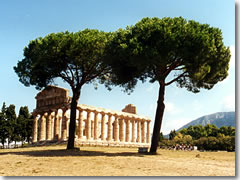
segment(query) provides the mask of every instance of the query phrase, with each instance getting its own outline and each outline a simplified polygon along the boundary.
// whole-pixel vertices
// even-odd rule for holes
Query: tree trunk
[[[164,101],[165,87],[164,82],[161,81],[160,83],[159,94],[158,99],[156,112],[155,119],[154,127],[153,132],[151,145],[150,152],[152,153],[156,153],[157,147],[158,147],[158,143],[160,135],[160,131],[163,117],[163,115],[165,107]]]
[[[73,95],[71,103],[70,121],[69,130],[69,136],[68,140],[67,149],[74,149],[75,134],[76,118],[76,110],[78,102],[80,95],[80,89],[78,90],[74,89],[73,91]]]

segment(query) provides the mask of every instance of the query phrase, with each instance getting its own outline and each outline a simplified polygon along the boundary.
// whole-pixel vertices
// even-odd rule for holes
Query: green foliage
[[[21,139],[19,140],[24,141],[26,141],[27,140],[29,144],[32,135],[33,123],[33,118],[30,114],[27,106],[23,106],[25,107],[20,107],[20,108],[17,120],[17,124],[19,125],[20,129],[18,132],[19,135]]]
[[[30,42],[28,46],[24,48],[24,58],[13,68],[19,77],[20,82],[27,86],[33,85],[38,89],[45,87],[49,84],[53,83],[55,78],[60,77],[72,87],[70,88],[76,88],[86,83],[90,83],[96,78],[101,78],[106,72],[106,66],[101,62],[104,54],[104,47],[107,42],[108,34],[102,31],[85,29],[85,30],[74,33],[67,32],[52,33],[42,38],[38,38]]]
[[[156,152],[157,145],[164,112],[164,95],[166,86],[176,83],[178,87],[185,88],[189,91],[195,93],[199,92],[201,88],[210,89],[218,82],[223,80],[227,77],[228,73],[230,57],[230,52],[229,48],[224,46],[221,30],[217,28],[211,27],[207,24],[201,24],[192,20],[188,21],[181,17],[169,18],[164,18],[160,19],[156,17],[152,18],[144,18],[133,26],[124,29],[120,29],[113,34],[112,39],[106,48],[107,54],[105,58],[105,62],[112,67],[111,80],[108,86],[113,85],[117,85],[124,88],[128,92],[132,92],[138,81],[139,80],[144,81],[149,80],[151,83],[158,82],[160,86],[153,134],[150,152]],[[200,132],[197,137],[206,136],[206,132],[195,131]]]
[[[161,131],[159,137],[159,141],[165,140],[164,139],[164,137],[162,132]]]
[[[177,134],[173,139],[173,141],[177,143],[177,144],[181,144],[182,143],[183,135],[181,133],[177,133]]]
[[[12,142],[13,141],[17,141],[19,139],[17,134],[16,133],[17,125],[16,118],[15,105],[11,104],[12,105],[8,105],[10,106],[6,108],[6,117],[8,133],[8,143]]]
[[[211,136],[216,137],[220,134],[226,136],[235,136],[235,128],[230,126],[229,127],[223,126],[220,128],[219,128],[215,125],[213,125],[209,124],[205,126],[199,125],[193,126],[189,126],[186,130],[185,128],[179,131],[181,133],[185,135],[190,135],[194,138],[192,139],[199,139],[201,137],[207,137]]]
[[[16,118],[15,107],[12,103],[9,107],[6,107],[5,103],[3,103],[2,109],[0,113],[0,141],[4,146],[4,144],[8,138],[8,143],[12,142],[13,141],[17,142],[18,141],[23,141],[27,140],[29,142],[32,135],[32,131],[33,119],[32,115],[31,118],[27,107],[28,106],[20,107],[18,118],[17,116]]]
[[[174,138],[177,134],[177,132],[175,130],[174,128],[174,130],[170,132],[169,136],[169,140],[173,140]]]
[[[2,108],[0,114],[0,141],[3,145],[3,147],[5,143],[7,138],[8,138],[8,127],[6,119],[6,107],[5,103],[3,103]]]
[[[214,151],[218,150],[231,151],[235,151],[235,128],[230,126],[229,127],[223,126],[219,128],[218,129],[216,125],[207,124],[209,125],[204,126],[198,125],[194,126],[190,126],[179,131],[180,132],[175,132],[175,130],[174,130],[170,132],[168,141],[164,141],[160,142],[160,146],[163,147],[174,146],[177,144],[186,144],[184,145],[191,144],[197,146],[199,150],[207,150]],[[170,139],[170,135],[171,133],[171,138],[175,133],[174,138]]]
[[[30,42],[28,46],[24,50],[24,59],[18,62],[14,69],[18,76],[20,81],[26,86],[34,85],[39,90],[48,85],[54,83],[55,78],[60,78],[65,82],[69,84],[72,90],[72,96],[70,117],[69,134],[67,149],[73,149],[74,147],[76,112],[77,104],[81,93],[81,89],[84,84],[93,83],[96,89],[97,80],[102,83],[108,77],[109,69],[103,61],[105,54],[105,46],[111,34],[96,30],[85,29],[85,30],[74,33],[67,32],[51,33],[43,38],[41,37]]]
[[[169,85],[175,81],[179,87],[184,87],[193,92],[199,92],[200,88],[210,89],[219,81],[221,81],[227,77],[230,58],[230,49],[224,46],[221,30],[217,28],[211,27],[207,24],[201,24],[192,20],[188,21],[181,17],[171,18],[164,18],[160,19],[155,17],[156,18],[144,18],[133,26],[124,29],[120,29],[113,34],[113,38],[108,47],[109,58],[107,58],[107,61],[111,66],[113,70],[113,84],[123,86],[127,89],[132,89],[136,84],[138,79],[144,81],[148,78],[150,78],[150,82],[163,81],[165,85]],[[174,72],[174,78],[167,83],[164,79],[172,72]]]
[[[167,148],[175,146],[176,144],[173,140],[169,140],[166,139],[162,140],[160,143],[159,141],[159,146],[162,148]]]
[[[192,137],[189,135],[182,135],[181,133],[177,133],[177,134],[173,139],[173,140],[175,143],[176,144],[192,144],[193,140],[192,142]]]
[[[235,151],[235,139],[234,135],[233,137],[228,136],[225,136],[221,137],[203,137],[196,141],[195,144],[196,145],[197,145],[199,150],[220,150],[231,151]]]

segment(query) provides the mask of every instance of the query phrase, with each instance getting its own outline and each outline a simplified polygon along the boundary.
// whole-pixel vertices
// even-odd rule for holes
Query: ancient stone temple
[[[82,104],[78,104],[77,109],[76,129],[75,142],[77,144],[103,145],[110,146],[127,146],[146,147],[150,146],[150,118],[143,116],[137,115],[136,107],[129,103],[122,111],[118,111],[91,106]],[[61,88],[54,86],[49,86],[37,94],[36,99],[36,108],[33,113],[34,117],[33,138],[33,143],[48,141],[67,141],[69,132],[70,112],[70,106],[71,98],[67,89]]]

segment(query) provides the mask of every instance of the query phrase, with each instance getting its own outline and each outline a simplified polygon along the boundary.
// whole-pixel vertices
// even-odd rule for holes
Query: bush
[[[195,141],[194,140],[194,145],[198,146],[198,149],[201,150],[210,150],[212,151],[217,150],[234,151],[235,151],[235,137],[227,136],[220,136],[218,137],[203,137]]]

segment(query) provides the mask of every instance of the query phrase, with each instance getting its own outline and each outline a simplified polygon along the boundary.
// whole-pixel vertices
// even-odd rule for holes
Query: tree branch
[[[67,67],[69,70],[72,76],[72,80],[74,83],[74,75],[71,68],[70,68],[68,64]]]
[[[167,86],[178,80],[180,78],[184,76],[187,72],[183,72],[182,74],[172,80],[167,83],[165,83],[165,86]]]
[[[173,70],[178,66],[180,65],[181,59],[177,59],[174,63],[169,66],[164,73],[163,73],[165,77]]]
[[[176,68],[172,70],[184,70],[186,68],[184,67],[180,68]]]
[[[98,73],[92,76],[86,76],[85,82],[91,81],[92,80],[99,76],[103,73],[103,74],[108,73],[110,73],[110,71],[107,71],[107,67],[106,69],[104,69]]]
[[[59,76],[60,77],[65,81],[68,83],[69,83],[70,86],[73,87],[73,83],[70,78],[65,71],[63,71],[67,76],[67,77],[64,75],[60,73]]]

